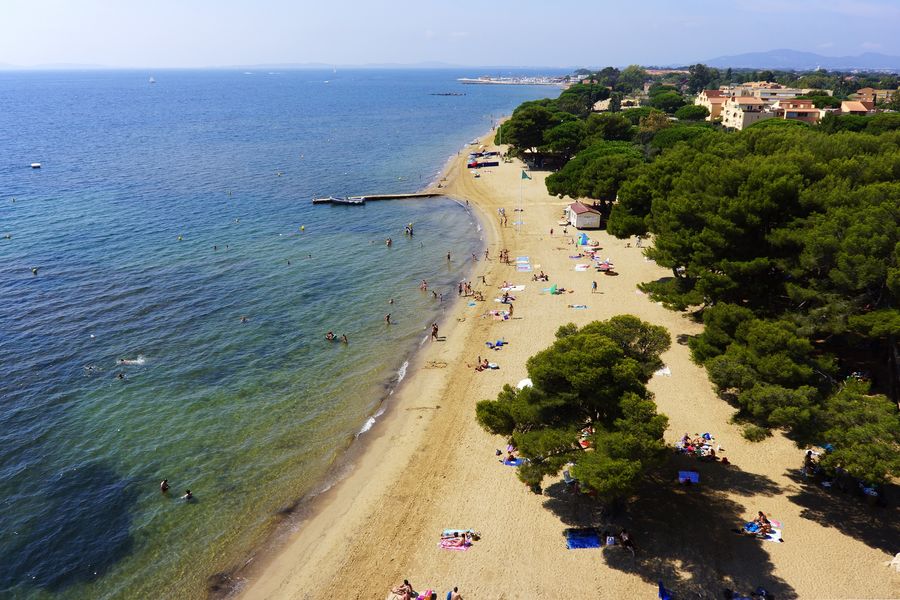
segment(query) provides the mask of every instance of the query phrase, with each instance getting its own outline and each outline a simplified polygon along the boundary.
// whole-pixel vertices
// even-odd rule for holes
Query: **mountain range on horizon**
[[[753,52],[712,58],[701,62],[711,67],[721,68],[756,69],[807,70],[819,68],[830,70],[900,70],[900,57],[869,52],[856,56],[826,56],[815,53],[786,49],[776,49],[763,52]]]
[[[788,49],[772,50],[728,55],[697,61],[710,67],[742,69],[813,70],[817,68],[842,71],[859,70],[900,72],[900,57],[870,52],[854,56],[827,56],[815,53]],[[181,67],[189,69],[241,69],[248,70],[333,69],[477,69],[482,71],[531,70],[562,71],[568,69],[574,70],[578,66],[560,67],[517,65],[467,65],[436,61],[422,61],[414,63],[383,62],[379,63],[339,64],[310,62],[239,64],[201,67]],[[0,63],[0,70],[151,70],[180,69],[180,67],[114,66],[94,64],[63,63],[24,65]],[[683,67],[693,63],[668,63],[668,67]],[[592,67],[598,69],[606,65]]]

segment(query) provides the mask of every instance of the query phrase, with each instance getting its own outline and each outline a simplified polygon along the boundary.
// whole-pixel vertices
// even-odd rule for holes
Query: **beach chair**
[[[578,480],[572,477],[569,470],[563,470],[563,476],[564,482],[569,486],[573,486],[578,483]]]

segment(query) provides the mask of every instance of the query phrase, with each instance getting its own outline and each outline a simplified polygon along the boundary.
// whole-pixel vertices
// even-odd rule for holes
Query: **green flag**
[[[533,179],[526,173],[527,172],[523,170],[521,175],[521,179],[529,179],[527,180]]]

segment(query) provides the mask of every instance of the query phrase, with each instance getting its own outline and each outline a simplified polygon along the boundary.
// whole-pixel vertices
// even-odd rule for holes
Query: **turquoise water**
[[[30,598],[201,597],[214,573],[233,568],[270,532],[278,512],[327,484],[325,476],[397,383],[404,364],[449,305],[417,290],[421,278],[453,299],[456,282],[471,270],[466,257],[481,248],[481,234],[471,214],[451,199],[370,203],[364,207],[311,207],[312,195],[415,191],[433,179],[449,156],[522,101],[558,92],[551,88],[457,85],[453,71],[386,71],[266,73],[163,71],[151,86],[145,72],[0,73],[0,237],[0,268],[0,484],[5,491],[0,512],[0,596]],[[324,341],[327,330],[349,335],[349,345]],[[163,497],[157,484],[167,477],[175,493]],[[187,487],[195,493],[195,502],[177,500]],[[444,91],[466,91],[463,97],[431,96]],[[416,223],[413,239],[402,234],[408,222]],[[460,258],[447,265],[447,250]],[[383,323],[390,311],[396,324]]]

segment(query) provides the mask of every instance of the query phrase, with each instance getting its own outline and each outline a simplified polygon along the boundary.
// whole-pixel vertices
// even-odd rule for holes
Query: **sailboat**
[[[150,84],[155,84],[156,82],[157,81],[153,78],[155,77],[150,76],[149,81]]]

